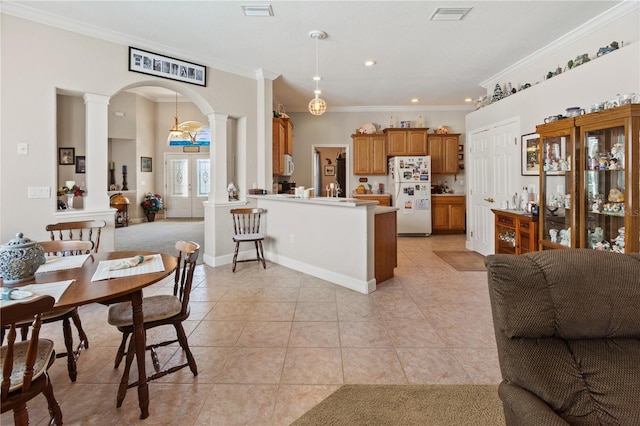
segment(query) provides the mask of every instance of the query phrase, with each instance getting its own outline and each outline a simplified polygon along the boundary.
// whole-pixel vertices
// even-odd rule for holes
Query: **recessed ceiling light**
[[[270,4],[264,4],[260,5],[241,5],[241,7],[245,16],[258,17],[262,17],[273,16],[273,12],[272,8]]]
[[[364,62],[364,65],[368,67],[370,67],[376,65],[376,61],[372,60],[368,60]]]
[[[473,99],[471,98],[465,98],[465,100],[463,101],[468,102],[472,102]]]
[[[415,98],[411,99],[411,102],[414,103],[418,103],[419,101],[419,99],[418,98]]]
[[[471,7],[463,8],[453,8],[446,7],[442,8],[436,8],[436,9],[429,19],[432,21],[457,21],[462,20],[465,15],[472,9]]]

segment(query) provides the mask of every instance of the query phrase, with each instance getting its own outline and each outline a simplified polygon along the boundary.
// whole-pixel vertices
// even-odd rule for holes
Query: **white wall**
[[[56,214],[57,157],[56,119],[56,92],[77,96],[88,93],[111,97],[123,88],[150,81],[156,85],[176,90],[186,95],[206,116],[215,112],[235,117],[246,117],[248,153],[252,157],[256,157],[257,129],[257,87],[256,80],[215,70],[208,70],[208,86],[203,87],[167,80],[128,71],[128,46],[105,41],[2,14],[0,23],[2,56],[0,89],[2,94],[0,108],[2,126],[0,130],[0,241],[7,242],[19,231],[34,239],[46,238],[45,224],[61,221]],[[53,191],[50,198],[28,199],[27,187],[49,187]],[[28,155],[17,155],[18,142],[29,144]],[[256,168],[247,170],[251,175],[248,181],[256,181]],[[103,189],[87,188],[90,192]],[[107,161],[103,164],[107,174]],[[172,112],[168,121],[171,125]]]
[[[627,25],[635,25],[636,39],[625,44],[625,47],[593,60],[585,64],[540,83],[507,98],[468,114],[465,121],[467,134],[482,129],[491,127],[495,123],[514,117],[520,120],[520,135],[536,132],[536,125],[543,123],[546,116],[564,114],[567,107],[581,107],[587,109],[592,104],[614,98],[616,94],[633,93],[640,93],[640,44],[638,40],[637,24],[640,20],[640,12],[636,11],[625,21]],[[518,173],[510,177],[517,182],[516,188],[533,185],[539,190],[539,178],[535,176],[522,176]],[[601,46],[597,32],[591,42],[591,46]],[[575,52],[570,45],[564,53],[565,57],[570,57]],[[470,211],[466,217],[473,217]],[[607,31],[606,41],[610,39]]]

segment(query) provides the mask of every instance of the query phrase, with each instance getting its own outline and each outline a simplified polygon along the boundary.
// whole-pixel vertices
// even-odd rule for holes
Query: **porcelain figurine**
[[[620,143],[616,143],[612,146],[611,151],[611,157],[617,161],[617,164],[620,169],[624,169],[624,160],[625,152],[624,145]]]
[[[608,195],[608,198],[607,198],[609,202],[618,203],[623,202],[625,201],[625,197],[623,193],[617,188],[611,188]]]

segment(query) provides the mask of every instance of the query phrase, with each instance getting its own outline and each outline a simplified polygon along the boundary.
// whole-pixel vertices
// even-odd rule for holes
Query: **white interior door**
[[[199,218],[204,217],[203,201],[207,200],[210,188],[210,157],[205,154],[165,154],[165,218]]]
[[[519,175],[520,160],[519,137],[519,123],[515,121],[510,121],[488,129],[483,129],[470,133],[470,153],[469,158],[471,159],[469,184],[470,204],[471,211],[469,229],[471,245],[473,250],[483,255],[493,254],[495,250],[494,239],[494,215],[491,209],[500,207],[503,201],[509,200],[517,190],[519,181],[513,177]]]

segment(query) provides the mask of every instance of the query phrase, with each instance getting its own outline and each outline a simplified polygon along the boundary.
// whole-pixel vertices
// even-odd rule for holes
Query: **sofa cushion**
[[[506,255],[488,256],[486,260],[490,277],[494,284],[492,291],[497,303],[502,306],[497,323],[508,337],[526,337],[531,338],[556,336],[565,339],[630,337],[637,337],[640,332],[640,254],[625,255],[588,249],[573,249],[535,252],[520,256]],[[518,283],[518,288],[513,286],[514,281]],[[610,291],[613,285],[617,291]]]
[[[562,419],[572,425],[640,425],[640,272],[640,254],[617,254],[584,249],[567,249],[531,253],[524,255],[491,255],[486,260],[493,317],[503,382],[500,395],[505,407],[505,418],[516,419],[511,424],[527,425],[552,424],[539,418],[538,400],[543,401]]]

